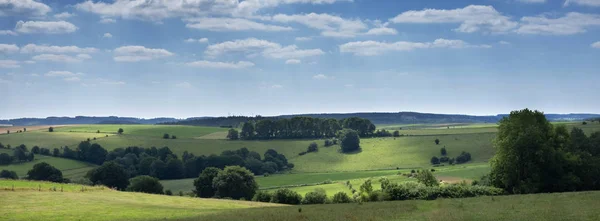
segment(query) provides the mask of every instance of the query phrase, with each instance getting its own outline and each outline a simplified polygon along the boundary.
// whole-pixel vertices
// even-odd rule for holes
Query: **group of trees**
[[[588,137],[582,129],[574,128],[569,132],[564,125],[555,126],[550,124],[542,112],[526,109],[518,111],[513,111],[509,116],[500,120],[498,133],[494,141],[496,153],[491,163],[491,173],[486,181],[492,185],[503,189],[510,193],[528,193],[596,190],[600,190],[600,132],[594,132]]]
[[[232,140],[241,139],[245,140],[262,139],[282,139],[321,138],[328,138],[335,137],[338,132],[342,129],[352,129],[358,132],[361,137],[365,137],[374,136],[375,129],[375,125],[366,119],[356,117],[348,118],[341,120],[306,117],[294,117],[290,119],[263,119],[255,121],[249,121],[243,124],[240,132],[234,129],[230,129],[227,138]],[[389,132],[382,130],[379,134],[393,136]]]
[[[16,162],[26,162],[33,161],[35,157],[33,152],[29,152],[26,146],[22,144],[14,148],[12,156],[6,153],[1,153],[0,156],[0,165],[7,165]],[[5,147],[2,145],[3,148],[7,148]]]
[[[227,166],[222,170],[218,168],[211,167],[204,169],[198,178],[194,180],[195,193],[198,197],[207,198],[213,198],[211,197],[220,198],[243,199],[251,200],[259,187],[254,178],[254,174],[245,168],[238,166]]]
[[[170,136],[169,134],[165,133],[162,138],[165,139],[176,139],[178,138],[174,135],[172,135]]]
[[[43,163],[38,163],[34,165],[32,169],[28,171],[27,175],[27,179],[32,180],[47,181],[61,183],[66,183],[71,182],[67,179],[63,178],[63,175],[61,171],[49,164],[45,162],[41,162]]]
[[[14,180],[19,179],[19,178],[15,171],[2,170],[1,172],[0,170],[0,178],[5,179],[12,179]]]
[[[460,164],[465,163],[471,160],[471,154],[467,152],[463,151],[462,151],[460,155],[454,158],[449,158],[447,155],[447,150],[445,146],[440,149],[440,151],[441,157],[433,156],[430,161],[431,164],[436,165],[440,164],[441,163],[448,163],[451,165],[455,164]],[[439,138],[435,140],[436,145],[440,143]]]
[[[61,157],[66,158],[83,161],[95,164],[100,165],[104,162],[109,152],[100,145],[95,143],[93,144],[89,141],[80,142],[76,149],[72,149],[67,146],[63,147],[61,155],[57,148],[53,151],[53,155]],[[56,152],[59,155],[55,155]]]

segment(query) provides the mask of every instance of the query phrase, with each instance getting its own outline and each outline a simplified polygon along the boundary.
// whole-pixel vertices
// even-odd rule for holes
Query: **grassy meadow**
[[[545,220],[600,220],[600,200],[600,191],[525,195],[517,195],[455,199],[440,199],[432,201],[418,200],[339,204],[291,206],[276,204],[214,199],[206,199],[113,191],[102,187],[91,187],[82,192],[80,185],[66,185],[64,192],[50,190],[59,184],[40,182],[0,180],[0,217],[9,220],[88,220],[92,221],[115,220],[212,220],[216,221],[223,220],[256,220],[264,221],[277,220],[293,221],[298,220],[460,220],[526,220],[530,221]],[[12,191],[13,183],[16,190]]]
[[[79,179],[84,177],[87,172],[91,169],[95,167],[95,165],[80,161],[62,158],[39,155],[38,153],[33,161],[0,166],[0,170],[6,170],[15,171],[19,177],[25,177],[28,171],[32,169],[34,165],[38,163],[45,162],[53,166],[62,171],[64,177],[73,180]],[[12,150],[0,149],[0,153],[7,153],[12,155]]]

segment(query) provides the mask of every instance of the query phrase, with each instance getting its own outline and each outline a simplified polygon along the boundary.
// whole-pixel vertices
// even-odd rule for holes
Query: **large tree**
[[[34,180],[39,180],[55,182],[62,182],[64,181],[62,172],[56,168],[47,163],[43,162],[41,163],[35,164],[32,169],[28,171],[27,175],[27,179]]]
[[[91,182],[95,184],[99,184],[107,186],[111,188],[116,188],[120,190],[124,190],[129,184],[129,175],[123,167],[116,163],[111,161],[103,164],[103,165],[88,172],[87,176]]]
[[[238,166],[228,166],[222,171],[220,171],[213,181],[213,186],[216,191],[215,195],[219,197],[223,198],[227,197],[235,199],[242,199],[240,198],[250,199],[255,195],[258,185],[254,178],[254,174],[248,170],[242,167]]]
[[[152,177],[144,175],[140,176],[138,176],[130,179],[129,181],[130,183],[126,190],[128,191],[135,192],[151,193],[156,194],[162,194],[163,192],[163,187],[162,185],[157,178]]]
[[[338,139],[340,140],[341,144],[340,144],[342,152],[352,152],[360,149],[360,139],[358,134],[357,131],[349,129],[343,129],[345,130],[341,130],[338,134]]]
[[[210,198],[214,196],[216,191],[213,187],[213,182],[214,178],[218,175],[221,170],[217,168],[211,167],[209,167],[204,169],[197,179],[194,180],[195,192],[198,197],[205,198]]]

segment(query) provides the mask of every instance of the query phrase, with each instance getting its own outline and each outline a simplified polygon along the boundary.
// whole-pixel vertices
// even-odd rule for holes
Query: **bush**
[[[271,202],[273,203],[288,204],[295,205],[300,204],[302,200],[302,196],[296,192],[286,188],[282,189],[280,189],[275,192],[272,197]]]
[[[19,178],[15,171],[2,170],[0,173],[0,178],[8,179],[12,179],[14,180],[19,179]]]
[[[174,134],[173,136],[172,134],[171,139],[177,139],[177,138]]]
[[[238,140],[239,138],[239,132],[236,130],[232,128],[233,129],[229,129],[228,134],[226,138],[232,140]]]
[[[306,193],[304,198],[302,202],[304,204],[325,204],[327,200],[327,196],[325,190],[323,189],[318,188],[311,192]]]
[[[439,186],[439,183],[437,179],[430,170],[419,170],[416,177],[419,182],[427,186]]]
[[[213,181],[214,179],[218,174],[221,170],[217,168],[213,167],[209,167],[204,169],[197,179],[194,180],[195,192],[198,197],[205,198],[210,198],[214,196],[216,191],[213,187]]]
[[[166,133],[163,135],[163,139],[169,139],[170,137],[170,135]]]
[[[393,133],[393,137],[400,137],[400,132],[397,130],[396,129]]]
[[[213,180],[212,184],[214,189],[216,190],[215,195],[218,197],[230,197],[234,199],[238,199],[243,198],[250,199],[256,192],[258,185],[254,178],[254,174],[245,168],[238,166],[228,166],[224,168],[224,170],[219,172],[218,174]]]
[[[440,140],[436,138],[435,143],[437,145],[439,145],[440,141]]]
[[[417,173],[416,172],[413,168],[411,171],[411,174]]]
[[[49,127],[48,131],[50,132],[54,132],[54,128],[53,127]]]
[[[360,187],[360,190],[361,192],[369,194],[370,193],[373,191],[372,183],[371,179],[367,179]]]
[[[440,164],[440,162],[439,158],[438,158],[435,156],[433,156],[430,161],[431,163],[431,164],[435,165]]]
[[[173,194],[171,190],[166,190],[165,192],[165,196],[166,195],[172,196]]]
[[[13,159],[9,154],[5,153],[1,153],[0,156],[0,165],[10,165],[8,164],[12,163]]]
[[[35,154],[39,154],[40,152],[40,148],[38,146],[34,146],[31,150],[31,152]]]
[[[333,145],[333,141],[328,139],[324,141],[324,145],[325,147],[329,147]]]
[[[449,157],[445,156],[441,157],[440,156],[439,161],[440,163],[444,163],[449,161],[451,159]]]
[[[440,152],[442,156],[446,156],[447,154],[447,152],[446,147],[444,147],[440,149]]]
[[[332,202],[335,203],[350,203],[352,201],[350,197],[344,192],[339,192],[333,195]]]
[[[261,202],[270,202],[272,198],[273,194],[270,193],[265,191],[258,191],[254,196],[252,199],[252,201]]]
[[[338,138],[340,139],[341,143],[341,148],[342,152],[351,152],[356,151],[360,149],[360,138],[358,132],[354,130],[349,129],[345,129],[338,132]]]
[[[455,160],[457,164],[465,163],[471,160],[471,154],[467,152],[465,152],[463,151]]]
[[[126,190],[128,191],[135,192],[139,192],[157,194],[163,194],[163,187],[162,185],[157,178],[152,177],[145,175],[141,175],[143,176],[138,176],[130,179],[129,181],[130,183]]]
[[[86,175],[92,183],[104,185],[111,188],[116,188],[120,190],[124,190],[129,184],[129,175],[127,171],[120,165],[113,161],[110,161],[105,163],[101,166],[89,171],[87,175]]]
[[[308,146],[306,153],[307,152],[316,152],[318,151],[318,147],[317,143],[313,142]]]

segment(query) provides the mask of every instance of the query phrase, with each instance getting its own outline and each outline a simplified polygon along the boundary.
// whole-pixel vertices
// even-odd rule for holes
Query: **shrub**
[[[226,138],[232,140],[238,140],[239,138],[239,132],[236,130],[232,128],[230,130],[229,128],[228,134]]]
[[[177,138],[174,134],[173,136],[172,134],[171,139],[177,139]]]
[[[128,191],[135,192],[151,193],[156,194],[163,194],[163,187],[162,185],[157,178],[152,177],[145,175],[141,175],[143,176],[138,176],[130,179],[129,181],[130,183],[126,190]]]
[[[40,152],[40,148],[38,146],[34,146],[31,150],[31,152],[35,154],[39,154]]]
[[[471,154],[467,152],[465,152],[463,151],[457,158],[456,156],[455,162],[458,164],[465,163],[471,160]]]
[[[430,161],[431,163],[431,164],[435,165],[440,164],[440,162],[439,158],[438,158],[435,156],[433,156]]]
[[[170,135],[166,133],[163,135],[163,139],[169,139],[170,137]]]
[[[54,132],[54,128],[53,127],[49,127],[48,131],[50,132]]]
[[[333,145],[333,141],[332,141],[328,139],[324,141],[324,146],[327,147],[332,146]]]
[[[447,152],[446,147],[444,147],[440,149],[440,152],[442,156],[446,156],[447,154]]]
[[[219,197],[230,197],[234,199],[247,198],[247,199],[252,198],[258,188],[258,184],[256,182],[254,178],[254,174],[245,168],[238,166],[228,166],[224,168],[224,170],[219,172],[217,176],[213,180],[212,185],[215,190],[215,195]]]
[[[370,193],[373,191],[372,183],[371,179],[367,179],[360,187],[360,190],[361,192],[369,194]]]
[[[323,189],[318,188],[311,192],[306,193],[304,198],[302,202],[304,204],[325,204],[327,200],[327,196],[325,190]]]
[[[444,163],[449,161],[451,159],[449,157],[445,156],[441,157],[440,156],[439,161],[440,163]]]
[[[439,183],[437,179],[430,170],[419,170],[416,177],[419,182],[427,186],[439,186]]]
[[[123,134],[124,130],[121,128],[118,129],[118,134]]]
[[[276,191],[273,195],[271,202],[275,203],[288,204],[295,205],[300,204],[302,200],[302,196],[296,192],[285,188],[284,189],[280,189]]]
[[[370,202],[383,201],[385,200],[385,198],[384,194],[382,190],[378,190],[376,191],[372,191],[372,192],[368,194],[368,199]]]
[[[414,174],[416,172],[413,168],[411,171],[411,174]]]
[[[400,137],[400,132],[397,130],[396,129],[393,133],[393,137]]]
[[[0,178],[11,179],[15,180],[19,178],[15,171],[2,170],[1,172],[0,170]]]
[[[44,162],[36,164],[35,164],[32,169],[28,171],[27,175],[27,179],[34,180],[39,180],[55,182],[64,182],[62,172],[49,164]]]
[[[166,195],[172,196],[173,194],[171,190],[166,190],[165,192],[165,196]]]
[[[254,196],[252,199],[252,201],[263,202],[270,202],[273,196],[274,195],[270,193],[265,191],[258,191]]]
[[[306,152],[317,152],[318,150],[318,146],[316,142],[312,142],[308,147]]]
[[[8,164],[12,163],[13,159],[9,154],[5,153],[0,153],[0,165],[10,165]]]
[[[440,140],[436,138],[435,140],[435,144],[438,145],[439,145],[440,141]]]
[[[344,192],[339,192],[335,194],[334,194],[332,198],[332,202],[335,203],[350,203],[352,201],[350,197]]]

